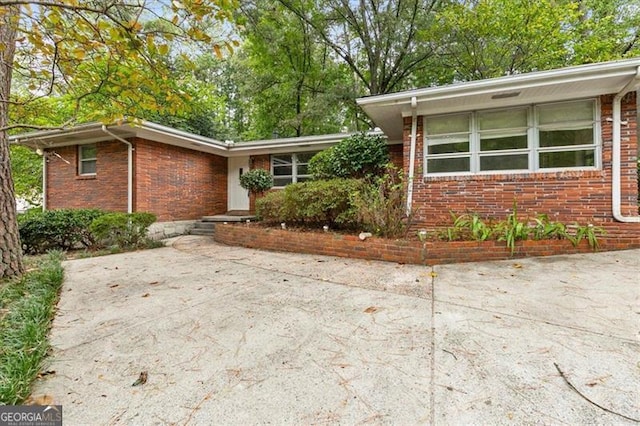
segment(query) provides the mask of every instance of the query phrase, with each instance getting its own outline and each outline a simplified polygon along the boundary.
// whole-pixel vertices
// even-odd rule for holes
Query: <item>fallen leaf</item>
[[[144,298],[151,296],[150,295],[150,293],[146,293],[141,296]]]
[[[524,266],[520,265],[522,264],[517,263],[513,264],[513,267],[517,269],[520,269]]]
[[[109,286],[111,288],[115,288],[119,286],[119,284],[113,284]]]
[[[43,395],[39,395],[34,397],[30,397],[25,401],[25,405],[54,405],[54,399],[52,395],[44,394]]]
[[[42,378],[47,376],[56,374],[56,371],[54,370],[48,370],[46,371],[45,371],[38,373],[37,378]]]
[[[149,283],[149,285],[155,285],[159,283],[158,281],[154,281],[154,282]]]
[[[146,383],[148,378],[148,374],[147,371],[142,371],[139,376],[137,380],[131,385],[134,386],[138,386],[142,385]]]
[[[373,313],[379,310],[377,309],[379,308],[372,306],[370,306],[363,311],[366,313]]]
[[[586,383],[586,386],[593,387],[597,385],[599,383],[595,382],[589,382],[591,383]]]
[[[431,276],[433,278],[437,277],[438,275],[435,271],[431,271],[429,274],[429,276]]]

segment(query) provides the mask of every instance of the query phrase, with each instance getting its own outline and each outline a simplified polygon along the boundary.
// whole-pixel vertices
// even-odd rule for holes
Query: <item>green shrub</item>
[[[385,175],[376,179],[373,184],[364,186],[361,190],[352,194],[352,201],[355,208],[358,225],[365,231],[387,238],[397,238],[406,236],[412,214],[407,215],[406,204],[406,194],[401,172],[390,164]]]
[[[258,200],[256,204],[256,210],[259,217],[268,222],[284,222],[296,225],[319,226],[327,225],[337,228],[353,228],[357,222],[357,213],[352,201],[352,194],[361,190],[366,185],[363,181],[354,179],[330,179],[332,180],[311,181],[289,185],[280,191],[275,191]]]
[[[262,193],[267,191],[273,187],[273,178],[271,174],[267,171],[263,169],[254,169],[245,173],[240,176],[240,185],[245,189],[252,193]]]
[[[32,254],[43,253],[53,249],[68,250],[78,247],[90,248],[95,244],[95,240],[89,229],[91,223],[97,218],[106,213],[97,209],[60,209],[58,210],[31,210],[24,214],[18,216],[18,221],[20,236],[25,253]]]
[[[378,135],[368,135],[364,133],[359,133],[343,140],[336,145],[315,155],[309,162],[309,172],[317,179],[346,178],[364,178],[382,175],[389,160],[388,149],[383,137]]]
[[[140,212],[130,214],[122,213],[109,213],[99,217],[92,222],[89,229],[100,246],[116,246],[124,249],[137,248],[144,246],[147,241],[148,227],[156,221],[156,216],[150,213]]]

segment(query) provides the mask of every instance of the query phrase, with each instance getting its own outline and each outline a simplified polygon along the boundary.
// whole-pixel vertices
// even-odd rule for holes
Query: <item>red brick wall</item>
[[[532,240],[517,242],[513,256],[504,242],[496,241],[477,242],[473,241],[462,241],[450,242],[438,241],[422,243],[416,240],[390,240],[379,238],[371,238],[361,241],[358,236],[329,233],[316,233],[288,231],[277,229],[268,229],[257,226],[217,224],[214,239],[222,244],[277,251],[283,251],[404,263],[433,265],[438,264],[483,261],[536,256],[543,256],[592,252],[585,239],[576,248],[567,240]],[[621,239],[599,237],[600,250],[620,250],[632,248],[640,248],[640,233],[633,238]]]
[[[133,211],[149,211],[157,215],[159,221],[187,220],[225,212],[227,205],[227,160],[223,157],[141,139],[132,140],[134,147],[134,170]],[[52,156],[47,167],[47,209],[68,208],[85,208],[92,207],[112,211],[127,212],[127,145],[120,142],[111,141],[97,143],[97,172],[94,177],[77,175],[77,145],[54,149],[71,164]]]
[[[389,153],[390,160],[393,165],[401,170],[403,167],[403,144],[395,144],[393,145],[388,145]]]
[[[46,177],[47,184],[46,191],[46,205],[48,209],[73,208],[98,208],[110,211],[127,211],[127,146],[120,142],[101,142],[97,145],[96,176],[78,176],[78,146],[71,146],[56,148],[47,152],[54,151],[71,164],[68,164],[58,157],[48,154],[47,172]]]
[[[225,213],[227,208],[227,158],[215,155],[141,139],[135,139],[136,211],[148,211],[157,215],[159,221],[199,219],[201,216]]]
[[[601,96],[602,160],[602,170],[590,171],[575,171],[445,177],[423,177],[423,118],[418,116],[418,127],[413,204],[415,211],[414,228],[424,227],[428,228],[450,223],[450,212],[462,213],[469,211],[488,217],[502,219],[510,212],[515,198],[523,217],[540,213],[548,214],[553,220],[569,223],[575,222],[613,225],[611,191],[612,125],[610,121],[613,96]],[[623,118],[628,123],[622,126],[622,212],[626,215],[638,215],[636,166],[637,154],[637,137],[636,132],[637,118],[635,93],[630,93],[624,98],[622,106]],[[411,117],[404,120],[404,172],[408,172],[410,148]]]

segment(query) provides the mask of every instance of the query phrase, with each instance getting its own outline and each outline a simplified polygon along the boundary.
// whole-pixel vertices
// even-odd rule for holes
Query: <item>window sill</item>
[[[74,178],[77,180],[95,180],[97,177],[96,173],[91,175],[78,175]]]
[[[452,181],[528,181],[551,180],[575,180],[587,178],[602,178],[605,174],[603,170],[591,168],[587,169],[555,170],[552,171],[520,172],[490,173],[435,175],[427,175],[423,176],[423,182]]]

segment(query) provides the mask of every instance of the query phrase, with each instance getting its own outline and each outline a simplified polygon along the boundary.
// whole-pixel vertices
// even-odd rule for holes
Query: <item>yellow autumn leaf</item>
[[[223,58],[223,56],[219,45],[215,44],[213,47],[215,53],[218,58],[221,59]]]

